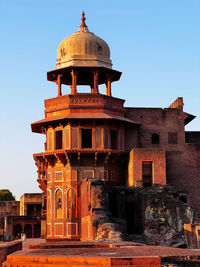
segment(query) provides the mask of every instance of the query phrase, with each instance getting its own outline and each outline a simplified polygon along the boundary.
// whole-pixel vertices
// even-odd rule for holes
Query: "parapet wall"
[[[7,242],[0,244],[0,266],[2,266],[2,264],[6,259],[7,255],[8,255],[18,250],[22,250],[22,241],[13,241],[11,242]]]

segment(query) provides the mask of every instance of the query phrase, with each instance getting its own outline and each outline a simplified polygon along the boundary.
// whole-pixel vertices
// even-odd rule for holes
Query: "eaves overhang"
[[[58,116],[46,118],[38,121],[31,124],[32,132],[41,133],[43,133],[43,128],[47,127],[48,125],[57,121],[64,121],[83,120],[107,120],[111,121],[110,120],[118,121],[137,126],[141,125],[138,122],[128,119],[127,118],[111,114],[103,113],[69,113],[69,114]]]

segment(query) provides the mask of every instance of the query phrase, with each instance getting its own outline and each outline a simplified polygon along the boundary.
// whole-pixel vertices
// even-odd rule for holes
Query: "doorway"
[[[152,167],[153,167],[152,161],[143,161],[142,164],[142,178],[143,186],[146,187],[151,187],[153,183],[152,177],[154,176],[152,175],[153,171]]]
[[[143,224],[142,207],[142,203],[139,201],[126,201],[125,204],[125,217],[127,224],[127,233],[131,235],[135,234],[136,235],[141,235],[143,232]]]

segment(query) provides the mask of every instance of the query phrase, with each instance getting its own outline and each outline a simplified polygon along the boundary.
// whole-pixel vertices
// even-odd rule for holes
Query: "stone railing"
[[[57,110],[65,108],[84,108],[89,107],[89,108],[93,107],[98,108],[96,107],[103,108],[108,108],[122,110],[123,108],[124,100],[107,96],[106,95],[94,94],[96,95],[90,94],[78,94],[76,95],[66,95],[59,97],[54,98],[45,100],[45,104],[46,112],[50,112],[54,110]]]

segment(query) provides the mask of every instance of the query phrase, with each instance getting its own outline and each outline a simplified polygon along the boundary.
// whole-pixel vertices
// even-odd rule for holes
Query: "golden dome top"
[[[56,68],[58,69],[67,67],[72,66],[78,66],[82,67],[85,66],[89,67],[98,66],[109,68],[112,68],[112,63],[110,59],[110,51],[109,47],[106,42],[99,37],[94,34],[95,33],[90,32],[85,22],[85,15],[83,11],[82,16],[82,23],[79,28],[78,31],[63,40],[58,47],[57,54],[57,59]]]

